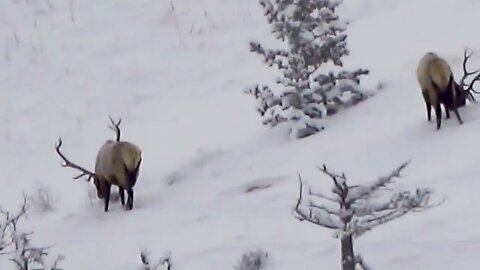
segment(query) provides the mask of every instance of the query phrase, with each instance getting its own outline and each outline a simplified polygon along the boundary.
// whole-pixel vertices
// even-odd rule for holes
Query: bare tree
[[[405,162],[388,175],[380,177],[376,180],[362,185],[351,186],[347,185],[347,178],[345,174],[337,174],[328,170],[325,165],[318,169],[333,180],[332,196],[308,190],[308,198],[304,198],[304,184],[299,174],[300,191],[295,208],[295,217],[301,221],[306,221],[322,227],[334,230],[341,243],[341,260],[342,270],[354,270],[357,263],[365,269],[369,269],[360,258],[355,256],[353,246],[353,239],[360,236],[378,226],[401,217],[410,212],[424,210],[436,206],[429,203],[432,191],[428,189],[417,188],[414,192],[406,191],[395,192],[389,196],[378,196],[392,190],[391,186],[409,162]]]
[[[44,269],[56,269],[59,262],[65,258],[61,255],[59,255],[52,261],[48,261],[48,250],[52,246],[42,247],[37,247],[31,244],[31,240],[30,237],[33,233],[20,231],[18,227],[19,220],[26,215],[28,209],[27,200],[24,196],[23,204],[17,214],[13,214],[0,208],[0,214],[4,216],[0,224],[0,256],[10,256],[10,260],[15,264],[16,270],[29,270],[31,266],[36,265],[40,266]]]

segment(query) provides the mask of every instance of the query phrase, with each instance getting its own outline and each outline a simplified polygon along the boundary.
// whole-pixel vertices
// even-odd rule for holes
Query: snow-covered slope
[[[356,250],[376,269],[476,269],[475,256],[480,249],[480,234],[475,208],[480,202],[476,195],[479,171],[475,150],[480,129],[480,106],[470,105],[460,111],[465,122],[461,127],[455,118],[444,121],[440,131],[426,121],[424,105],[414,75],[415,66],[423,53],[432,49],[444,56],[460,77],[463,48],[467,46],[476,53],[471,62],[471,66],[480,66],[480,37],[474,33],[479,22],[480,2],[469,0],[368,0],[346,1],[338,12],[351,22],[348,32],[351,55],[345,62],[346,66],[370,68],[372,73],[364,85],[372,88],[380,80],[387,86],[373,98],[326,121],[326,131],[299,141],[289,141],[285,125],[271,130],[261,125],[252,98],[242,93],[243,88],[257,82],[273,83],[276,73],[263,65],[258,57],[248,52],[248,41],[255,38],[275,45],[256,0],[199,0],[147,1],[106,0],[102,1],[5,0],[0,3],[0,206],[13,210],[20,204],[22,192],[32,193],[37,185],[46,186],[55,197],[56,210],[48,213],[31,213],[23,225],[35,232],[34,241],[40,244],[56,244],[52,251],[65,254],[64,269],[135,269],[139,264],[138,254],[141,248],[151,249],[153,256],[171,249],[176,269],[232,269],[242,252],[259,247],[268,251],[272,258],[272,269],[338,269],[339,245],[329,231],[294,219],[292,213],[298,191],[297,171],[312,185],[328,190],[331,182],[315,168],[325,162],[332,170],[345,171],[352,184],[370,180],[387,173],[403,161],[412,160],[399,184],[402,188],[431,187],[436,193],[435,200],[447,199],[442,206],[420,214],[413,214],[368,233],[357,241]],[[98,146],[114,135],[107,127],[109,113],[115,118],[122,117],[123,138],[135,142],[143,149],[144,161],[136,190],[134,211],[126,212],[114,201],[108,214],[103,212],[102,202],[88,199],[88,191],[93,188],[82,180],[71,180],[75,172],[60,167],[53,147],[57,139],[63,137],[65,154],[76,162],[92,168]],[[11,262],[0,256],[0,269],[11,269]],[[265,189],[245,193],[252,185],[270,186]]]

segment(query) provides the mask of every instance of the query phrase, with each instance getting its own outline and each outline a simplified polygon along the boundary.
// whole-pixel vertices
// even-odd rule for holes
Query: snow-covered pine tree
[[[323,129],[322,125],[316,120],[335,113],[342,107],[346,107],[357,103],[367,98],[367,94],[359,88],[360,76],[370,73],[365,69],[359,69],[355,71],[322,71],[321,67],[332,64],[338,68],[343,66],[341,58],[349,54],[347,47],[346,23],[341,22],[335,11],[341,0],[258,0],[270,25],[271,23],[273,35],[287,45],[285,49],[266,49],[258,42],[250,42],[251,51],[263,56],[265,62],[270,66],[274,66],[282,72],[282,76],[276,80],[281,86],[277,94],[269,87],[256,85],[245,90],[245,92],[254,95],[258,102],[257,110],[263,118],[263,124],[268,124],[274,126],[280,122],[292,120],[296,122],[291,129],[293,137],[301,138],[311,135]]]
[[[392,185],[395,179],[399,177],[402,170],[407,166],[408,162],[401,165],[391,173],[369,183],[352,186],[348,185],[345,174],[337,174],[328,170],[325,164],[320,170],[331,178],[333,182],[332,195],[327,195],[309,190],[304,196],[304,183],[299,175],[300,191],[295,210],[296,218],[302,221],[306,221],[322,227],[334,230],[336,237],[340,239],[341,247],[341,260],[342,270],[355,270],[356,265],[361,265],[361,269],[369,269],[359,255],[355,256],[353,246],[353,239],[360,236],[378,226],[389,222],[401,217],[410,212],[424,210],[436,206],[429,203],[432,191],[428,189],[417,189],[413,192],[405,191],[393,192]],[[386,195],[391,192],[390,196]]]

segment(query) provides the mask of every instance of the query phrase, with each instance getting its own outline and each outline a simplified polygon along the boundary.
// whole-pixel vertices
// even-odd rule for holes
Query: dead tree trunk
[[[353,249],[353,245],[352,236],[350,235],[346,235],[341,238],[341,260],[342,270],[355,270],[355,258]]]

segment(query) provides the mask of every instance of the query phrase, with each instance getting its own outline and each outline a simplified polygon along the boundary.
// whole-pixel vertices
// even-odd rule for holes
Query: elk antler
[[[73,177],[73,179],[78,179],[84,176],[87,176],[87,181],[88,181],[96,175],[94,173],[79,166],[73,163],[66,158],[63,153],[61,153],[60,149],[63,143],[61,138],[59,138],[59,140],[55,147],[57,154],[61,157],[64,162],[60,165],[63,167],[68,167],[82,171],[80,172],[82,173],[77,176]]]
[[[470,72],[468,72],[467,67],[466,67],[468,59],[472,56],[472,52],[467,54],[467,50],[466,48],[464,52],[463,67],[463,76],[459,83],[462,88],[466,91],[467,91],[474,101],[473,95],[471,95],[471,91],[475,93],[480,94],[480,92],[474,91],[473,87],[476,81],[480,80],[480,69]],[[474,75],[475,73],[476,75],[473,79],[468,86],[465,81],[469,76]]]
[[[121,123],[122,119],[120,117],[118,121],[118,122],[115,123],[115,122],[111,116],[109,116],[110,121],[112,125],[107,127],[109,127],[109,128],[116,132],[116,141],[120,141],[121,135],[121,131],[119,126]]]

